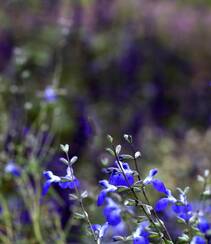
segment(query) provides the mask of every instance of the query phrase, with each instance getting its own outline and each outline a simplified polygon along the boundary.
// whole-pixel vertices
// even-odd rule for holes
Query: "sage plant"
[[[173,191],[167,188],[164,182],[157,178],[158,170],[154,168],[149,171],[147,175],[143,175],[140,165],[140,161],[141,153],[134,148],[133,143],[133,139],[131,135],[124,135],[124,139],[128,144],[132,154],[122,153],[122,146],[114,144],[113,138],[109,134],[108,139],[110,145],[106,150],[113,158],[111,164],[102,170],[108,177],[99,181],[101,189],[96,200],[96,205],[101,208],[105,219],[104,223],[91,223],[88,213],[85,209],[83,201],[88,195],[87,191],[80,192],[80,182],[74,174],[73,165],[77,160],[77,156],[69,158],[69,145],[61,145],[61,149],[65,153],[66,157],[60,159],[67,167],[67,172],[65,176],[59,176],[55,175],[50,171],[43,172],[47,180],[43,187],[43,195],[45,195],[52,183],[56,183],[63,189],[70,188],[75,192],[70,195],[70,199],[79,203],[81,211],[74,214],[85,220],[89,227],[89,232],[93,237],[93,241],[98,244],[115,242],[124,243],[142,244],[155,243],[163,243],[167,244],[176,243],[180,244],[184,243],[201,244],[211,243],[211,209],[210,198],[211,194],[209,174],[209,170],[206,170],[203,175],[198,176],[198,181],[202,183],[202,192],[198,203],[191,202],[188,195],[190,188],[186,187],[184,190],[179,188]],[[175,221],[175,229],[178,223],[181,225],[179,236],[173,238],[166,222],[162,217],[165,211],[171,211],[173,216],[172,221]],[[161,197],[153,204],[149,192],[155,191]]]

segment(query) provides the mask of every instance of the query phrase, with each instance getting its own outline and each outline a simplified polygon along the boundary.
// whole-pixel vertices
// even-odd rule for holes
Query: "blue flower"
[[[194,237],[191,242],[190,244],[206,244],[206,243],[205,239],[200,236],[194,236]]]
[[[187,221],[191,218],[192,214],[191,212],[192,208],[190,204],[180,205],[174,204],[172,207],[173,211],[177,214],[177,216],[185,220],[186,221]]]
[[[117,190],[117,187],[113,185],[109,184],[107,180],[102,180],[99,182],[100,184],[104,189],[100,192],[99,197],[98,195],[97,205],[100,206],[104,203],[106,196],[109,192],[113,192]]]
[[[149,224],[148,221],[143,221],[145,222],[140,223],[138,227],[134,233],[133,234],[133,244],[148,244],[149,242],[149,234],[146,229],[146,228]]]
[[[203,217],[200,217],[199,220],[199,222],[197,226],[202,233],[206,233],[210,228],[211,226],[207,220]]]
[[[163,193],[167,195],[168,194],[167,190],[168,191],[163,182],[157,179],[154,179],[154,177],[158,172],[158,170],[156,169],[152,169],[151,171],[150,169],[149,175],[143,180],[143,184],[145,185],[152,184],[152,185],[154,188],[155,189],[159,192]]]
[[[110,198],[106,198],[106,205],[104,209],[104,215],[109,225],[115,226],[119,224],[122,220],[121,215],[121,210],[119,206]]]
[[[134,184],[134,179],[133,172],[130,168],[128,164],[123,162],[119,161],[119,164],[116,162],[115,161],[117,167],[115,168],[113,168],[112,173],[109,179],[109,183],[116,186],[126,186],[126,187],[130,186]],[[122,169],[124,172],[124,174],[123,174]],[[125,178],[126,175],[127,181]],[[119,166],[120,163],[121,167]],[[125,177],[124,175],[125,174]]]
[[[180,192],[179,201],[175,203],[174,203],[172,207],[173,211],[177,214],[177,216],[185,220],[186,221],[188,221],[192,216],[192,207],[190,203],[189,205],[186,194],[185,195],[183,191],[181,194]]]
[[[50,171],[45,171],[43,174],[47,180],[44,185],[43,188],[42,193],[43,197],[47,193],[49,188],[52,183],[58,183],[60,187],[64,189],[67,188],[73,189],[76,187],[74,186],[79,186],[79,182],[77,178],[75,177],[73,173],[73,169],[72,168],[68,166],[67,168],[67,172],[66,176],[62,177],[57,176],[55,175]]]
[[[102,225],[96,224],[92,225],[92,227],[94,231],[98,238],[99,239],[101,240],[104,236],[106,231],[108,228],[109,226],[107,221],[106,223]]]
[[[64,182],[59,182],[59,186],[64,189],[69,188],[70,189],[74,189],[76,185],[78,188],[79,184],[79,180],[76,178],[72,181]]]
[[[175,203],[177,202],[176,198],[174,198],[170,190],[167,189],[166,196],[167,197],[162,198],[159,200],[157,202],[155,206],[155,210],[158,212],[162,211],[167,207],[169,203]]]
[[[44,171],[43,174],[47,180],[44,185],[42,190],[42,194],[43,196],[47,194],[48,190],[52,183],[57,183],[61,181],[61,178],[60,177],[53,174],[52,171]]]
[[[61,177],[61,179],[64,181],[59,182],[59,186],[64,189],[68,188],[73,189],[74,189],[74,188],[79,186],[79,180],[74,176],[72,167],[67,167],[67,173],[65,177]]]
[[[55,90],[52,86],[47,86],[44,91],[44,99],[48,102],[52,102],[56,101],[57,97],[57,94]]]
[[[21,168],[11,161],[9,162],[8,163],[5,168],[5,172],[8,173],[9,173],[16,177],[20,177],[21,175]]]
[[[155,206],[155,210],[158,212],[162,211],[170,204],[168,203],[172,203],[172,209],[177,216],[187,221],[191,218],[192,214],[192,207],[188,202],[185,195],[181,193],[179,201],[174,197],[169,189],[167,189],[166,195],[167,196],[158,200]]]

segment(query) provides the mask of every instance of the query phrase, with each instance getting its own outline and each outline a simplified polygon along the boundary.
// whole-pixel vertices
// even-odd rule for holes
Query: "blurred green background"
[[[39,167],[36,172],[41,175],[44,169],[55,169],[59,172],[61,166],[57,165],[59,154],[59,143],[67,143],[71,145],[71,153],[81,158],[76,167],[77,175],[92,186],[101,178],[101,159],[105,157],[106,134],[112,134],[117,143],[123,143],[122,134],[127,133],[133,135],[136,148],[142,151],[141,165],[144,171],[155,166],[159,168],[161,178],[168,182],[169,187],[191,185],[197,189],[198,185],[194,184],[195,177],[206,168],[210,168],[211,128],[211,10],[210,1],[136,0],[27,0],[5,0],[0,2],[0,100],[1,164],[3,168],[7,161],[16,159],[18,152],[18,146],[23,145],[25,149],[31,145],[24,137],[26,131],[30,130],[38,144],[41,149],[46,142],[44,136],[40,140],[39,133],[47,135],[49,148],[44,151],[49,156],[39,158]],[[22,155],[27,159],[28,153]],[[23,159],[19,164],[24,165]]]
[[[95,169],[99,162],[105,142],[105,135],[109,133],[119,140],[123,133],[129,133],[133,135],[138,148],[143,152],[143,160],[147,165],[156,164],[165,168],[164,178],[181,177],[191,178],[210,165],[210,155],[209,150],[211,141],[209,128],[211,121],[211,49],[210,45],[211,35],[210,27],[211,21],[211,11],[208,1],[147,1],[137,0],[61,1],[30,1],[1,1],[0,16],[1,21],[0,36],[0,63],[1,79],[0,84],[2,140],[5,144],[5,135],[11,133],[16,138],[21,129],[26,128],[39,119],[50,128],[58,143],[65,142],[73,145],[73,152],[78,154]],[[50,87],[55,93],[56,98],[53,102],[45,98],[45,90]],[[40,117],[40,111],[44,111]]]

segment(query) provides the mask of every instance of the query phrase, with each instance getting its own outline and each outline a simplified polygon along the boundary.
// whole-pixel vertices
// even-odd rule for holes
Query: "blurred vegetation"
[[[36,171],[38,184],[42,183],[42,171],[47,168],[59,172],[63,170],[58,162],[59,154],[57,149],[60,143],[70,143],[72,155],[78,155],[81,161],[77,163],[77,175],[84,180],[83,184],[90,184],[95,192],[94,184],[101,178],[101,159],[104,158],[105,135],[109,133],[118,141],[123,133],[128,133],[134,136],[137,149],[141,149],[143,156],[141,163],[143,171],[156,165],[160,170],[160,174],[171,187],[176,185],[182,187],[188,184],[194,185],[194,178],[206,168],[210,167],[211,123],[211,12],[210,1],[130,0],[83,0],[79,1],[57,0],[32,0],[28,1],[16,0],[6,0],[0,2],[0,104],[1,118],[0,123],[1,167],[5,167],[9,160],[14,160],[25,169],[29,182],[33,183]],[[67,198],[61,205],[62,225],[66,226],[71,212]],[[11,188],[10,181],[7,176],[1,180],[1,187],[12,199],[15,192]],[[41,152],[31,153],[32,147],[39,151],[45,144],[48,137],[50,137],[49,148],[42,152],[50,157],[40,157]],[[47,87],[51,87],[56,95],[55,101],[46,101],[45,92]],[[60,201],[64,195],[56,189]],[[32,164],[36,169],[28,167],[34,159],[37,163]],[[28,134],[32,142],[28,141]],[[28,146],[30,153],[26,153]],[[21,155],[17,160],[17,155]]]

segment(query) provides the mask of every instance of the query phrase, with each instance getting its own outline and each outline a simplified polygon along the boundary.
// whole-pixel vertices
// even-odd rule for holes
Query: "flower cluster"
[[[77,160],[76,156],[70,159],[68,153],[69,149],[69,145],[61,145],[62,150],[66,153],[66,158],[61,158],[61,161],[67,165],[66,176],[58,176],[49,171],[43,173],[46,179],[43,189],[42,194],[46,194],[51,184],[56,184],[63,189],[69,188],[74,190],[76,194],[70,194],[70,199],[79,201],[81,207],[82,213],[76,213],[78,217],[85,219],[89,227],[90,233],[97,244],[111,242],[110,237],[114,241],[126,242],[130,241],[134,244],[163,243],[171,244],[172,243],[180,243],[203,244],[210,243],[211,239],[211,223],[210,218],[211,212],[209,199],[210,195],[209,174],[209,170],[205,171],[204,176],[198,176],[198,180],[203,183],[203,190],[199,204],[195,206],[188,199],[189,186],[183,189],[177,188],[179,195],[167,188],[163,181],[157,178],[158,169],[151,169],[147,176],[143,177],[140,172],[138,162],[141,155],[139,151],[136,153],[132,146],[132,137],[125,134],[124,138],[130,145],[133,150],[132,155],[128,154],[121,154],[121,145],[114,146],[112,136],[108,137],[111,147],[106,150],[114,157],[114,163],[102,171],[108,175],[107,179],[100,180],[99,183],[102,188],[97,198],[97,206],[102,208],[105,221],[103,224],[92,224],[86,211],[83,204],[83,198],[87,197],[87,192],[80,193],[79,188],[79,180],[75,177],[72,166]],[[166,211],[170,211],[174,217],[175,227],[177,222],[184,226],[180,229],[180,233],[176,238],[171,236],[171,231],[162,216]],[[151,204],[149,197],[148,190],[157,192],[162,195],[155,204]],[[129,163],[132,159],[134,163]]]
[[[109,140],[113,146],[107,150],[115,157],[114,165],[103,170],[109,175],[108,179],[101,180],[99,183],[102,188],[98,196],[97,203],[98,206],[103,206],[103,211],[106,222],[101,226],[95,225],[94,229],[100,241],[107,237],[110,229],[116,234],[120,225],[126,226],[122,235],[113,235],[113,241],[119,241],[126,242],[130,240],[135,244],[160,243],[161,240],[165,243],[188,243],[195,244],[200,243],[204,244],[210,241],[211,224],[203,212],[198,209],[194,212],[192,205],[188,200],[188,186],[185,190],[179,189],[179,196],[175,197],[162,181],[156,178],[158,171],[157,169],[151,169],[146,177],[142,179],[137,164],[137,159],[140,155],[139,151],[132,155],[120,154],[121,146],[119,145],[115,147],[113,144],[113,138],[109,136]],[[185,224],[184,230],[176,240],[172,239],[165,223],[160,219],[159,215],[167,209],[170,204],[177,222]],[[150,184],[154,190],[163,195],[155,204],[154,207],[150,204],[146,191]],[[208,170],[204,177],[200,177],[201,181],[206,182],[206,185],[204,189],[206,194],[210,193],[207,188],[208,176]],[[134,159],[136,171],[132,169],[129,163],[125,162],[123,158]],[[124,138],[131,143],[127,134]],[[127,230],[135,227],[135,231],[129,231]]]

